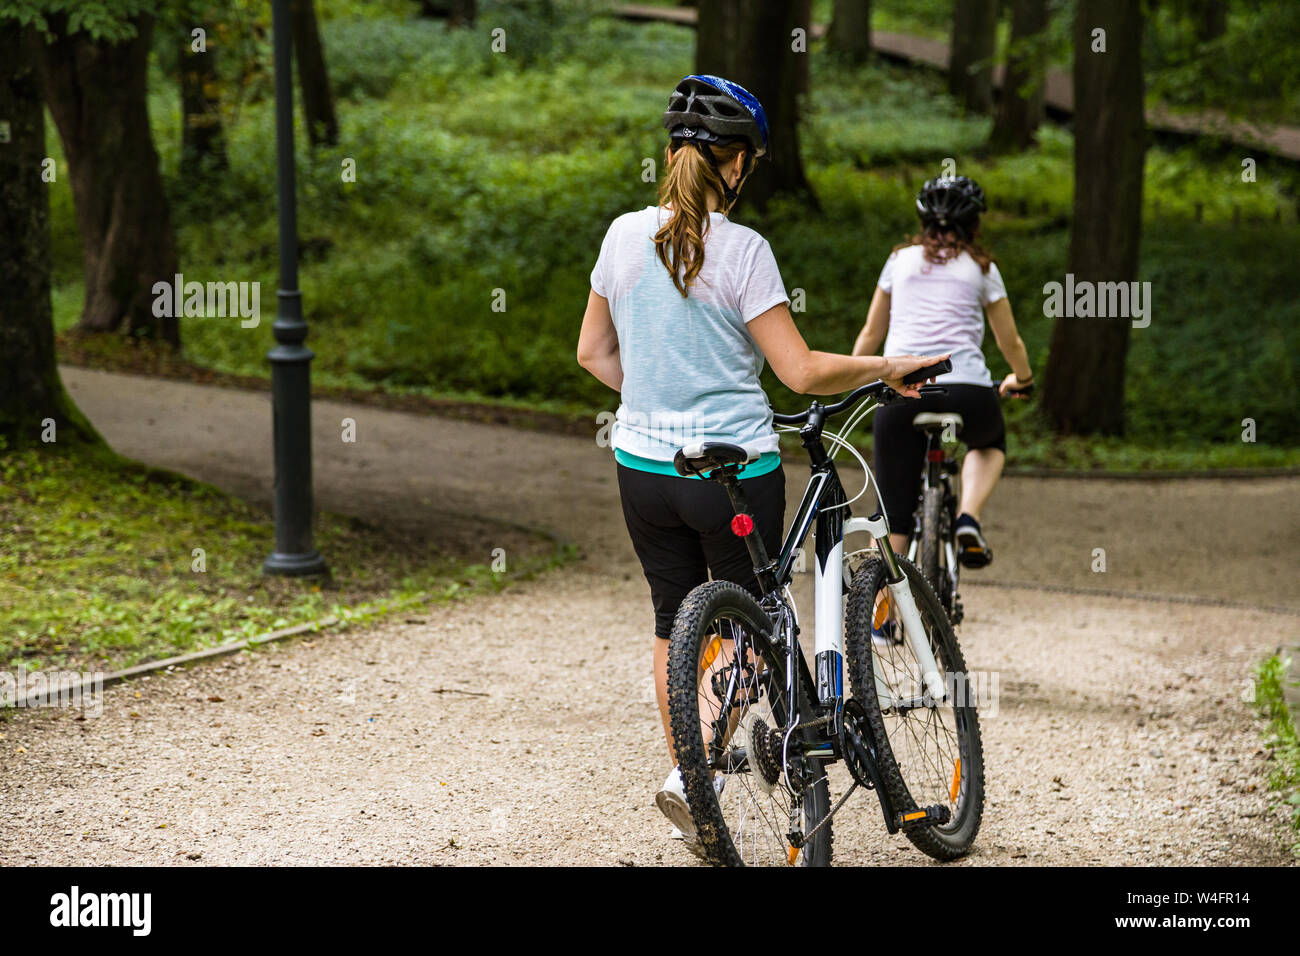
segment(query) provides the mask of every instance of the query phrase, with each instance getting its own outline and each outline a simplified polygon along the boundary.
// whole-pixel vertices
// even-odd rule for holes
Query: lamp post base
[[[263,564],[263,573],[291,576],[301,576],[322,575],[328,573],[327,564],[320,553],[314,550],[308,553],[300,554],[272,553]]]

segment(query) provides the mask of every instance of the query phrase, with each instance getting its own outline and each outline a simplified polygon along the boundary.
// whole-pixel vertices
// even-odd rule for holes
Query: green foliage
[[[142,13],[156,13],[161,0],[0,0],[0,18],[14,19],[23,24],[29,24],[42,32],[48,32],[63,16],[67,16],[67,33],[85,31],[93,37],[111,42],[119,42],[135,36],[135,28],[131,20]]]
[[[379,529],[364,522],[327,513],[318,516],[317,541],[331,563],[332,578],[325,582],[262,576],[261,563],[274,545],[268,515],[211,487],[169,473],[143,468],[102,452],[65,456],[44,451],[5,452],[0,446],[0,525],[6,529],[5,547],[0,550],[0,667],[126,666],[333,615],[352,620],[373,617],[404,602],[500,584],[500,575],[441,551],[424,538]],[[514,560],[511,575],[542,570],[556,559],[545,546]],[[206,571],[193,571],[193,548],[203,548]]]
[[[340,107],[344,139],[337,148],[297,151],[303,288],[318,383],[568,408],[589,419],[617,398],[577,366],[573,355],[591,269],[608,222],[622,212],[655,202],[655,184],[641,179],[644,161],[662,162],[663,135],[658,119],[672,81],[692,68],[690,30],[596,18],[572,29],[567,49],[527,66],[511,53],[492,54],[488,12],[473,31],[344,15],[322,24],[332,72],[351,98]],[[1058,441],[1022,405],[1012,406],[1013,463],[1179,467],[1294,463],[1300,439],[1296,408],[1297,310],[1286,270],[1300,253],[1294,222],[1295,172],[1261,161],[1258,183],[1242,184],[1238,159],[1189,149],[1148,153],[1142,278],[1153,282],[1155,306],[1151,328],[1133,332],[1127,392],[1130,432],[1124,443]],[[825,209],[822,218],[779,202],[760,220],[741,202],[734,217],[770,237],[788,287],[805,289],[808,311],[795,317],[812,346],[842,352],[852,345],[888,250],[916,228],[911,197],[947,156],[983,184],[992,202],[984,236],[998,257],[1035,368],[1043,368],[1052,324],[1042,313],[1043,285],[1065,274],[1072,195],[1072,141],[1067,131],[1046,125],[1033,151],[992,160],[979,155],[988,122],[960,117],[935,77],[881,66],[852,70],[814,59],[814,97],[802,132],[808,173]],[[195,188],[175,181],[179,144],[175,82],[153,82],[150,107],[179,233],[181,262],[188,279],[261,281],[264,322],[254,330],[223,319],[188,320],[183,331],[189,358],[224,371],[265,376],[276,267],[273,118],[270,101],[249,99],[227,129],[231,170]],[[75,319],[80,297],[71,206],[63,181],[53,184],[57,324],[64,329]],[[768,374],[766,385],[777,408],[798,401]],[[1257,420],[1259,443],[1242,444],[1240,420]],[[995,374],[1007,371],[989,336],[986,351]],[[356,163],[356,183],[341,181],[343,160]],[[600,90],[574,110],[574,90]],[[506,312],[491,310],[496,289],[505,291]]]
[[[1256,705],[1262,717],[1268,721],[1266,744],[1271,752],[1270,785],[1289,812],[1291,826],[1295,836],[1294,852],[1300,857],[1300,737],[1284,696],[1284,683],[1287,679],[1289,659],[1279,654],[1264,661],[1256,669]]]
[[[1221,37],[1207,41],[1199,39],[1187,3],[1159,4],[1145,34],[1144,59],[1151,92],[1160,100],[1175,106],[1226,109],[1231,115],[1293,123],[1300,114],[1300,89],[1293,80],[1300,75],[1300,5],[1292,0],[1250,0],[1229,4],[1227,30]]]
[[[824,58],[816,58],[811,85],[816,92],[806,106],[809,119],[803,139],[805,154],[824,164],[843,162],[860,169],[887,163],[937,161],[947,156],[960,156],[980,148],[987,139],[991,122],[985,117],[965,117],[958,105],[940,94],[942,82],[938,74],[883,66],[870,70],[852,71],[839,69]]]

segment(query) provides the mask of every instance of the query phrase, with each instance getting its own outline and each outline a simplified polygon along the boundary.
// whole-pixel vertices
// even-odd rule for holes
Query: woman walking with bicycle
[[[810,350],[792,320],[788,299],[771,247],[760,234],[727,218],[748,175],[768,148],[768,124],[762,105],[742,87],[715,76],[685,77],[673,91],[662,122],[670,134],[658,204],[620,216],[609,226],[594,269],[577,351],[578,363],[622,397],[612,432],[622,506],[629,534],[650,588],[655,623],[654,667],[657,698],[670,753],[677,762],[667,706],[667,647],[675,615],[686,594],[712,576],[758,590],[746,545],[729,529],[732,513],[725,491],[714,482],[679,476],[671,464],[678,449],[691,442],[718,441],[744,447],[751,457],[741,477],[765,545],[775,552],[784,526],[785,484],[771,410],[758,378],[766,361],[784,384],[799,393],[835,394],[881,378],[905,395],[917,395],[901,378],[945,356],[850,356]],[[694,827],[676,766],[655,801],[692,847]]]
[[[884,355],[930,350],[951,352],[953,371],[936,379],[947,393],[921,396],[920,401],[879,409],[873,424],[875,475],[896,551],[906,551],[920,490],[927,438],[913,426],[913,417],[922,412],[957,412],[962,418],[961,438],[968,448],[962,468],[960,512],[954,530],[961,564],[972,569],[988,565],[993,556],[980,526],[980,515],[1002,472],[1006,456],[1005,427],[998,396],[1028,397],[1034,385],[1025,345],[1019,336],[1000,272],[991,255],[975,243],[986,202],[982,189],[967,176],[927,180],[915,201],[923,232],[895,248],[885,263],[871,301],[866,321],[854,344],[853,355],[871,355],[884,345]],[[1012,370],[995,389],[981,349],[986,313],[998,347]]]

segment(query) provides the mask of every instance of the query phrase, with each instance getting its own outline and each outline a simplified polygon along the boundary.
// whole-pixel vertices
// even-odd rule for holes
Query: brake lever
[[[948,390],[945,386],[935,384],[933,385],[923,385],[919,390],[920,394],[925,395],[936,395],[947,394]]]

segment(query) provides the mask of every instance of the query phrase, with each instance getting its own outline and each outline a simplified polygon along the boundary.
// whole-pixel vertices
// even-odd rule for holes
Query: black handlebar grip
[[[902,379],[904,384],[915,384],[952,371],[952,363],[950,359],[946,359],[938,363],[913,371]]]

